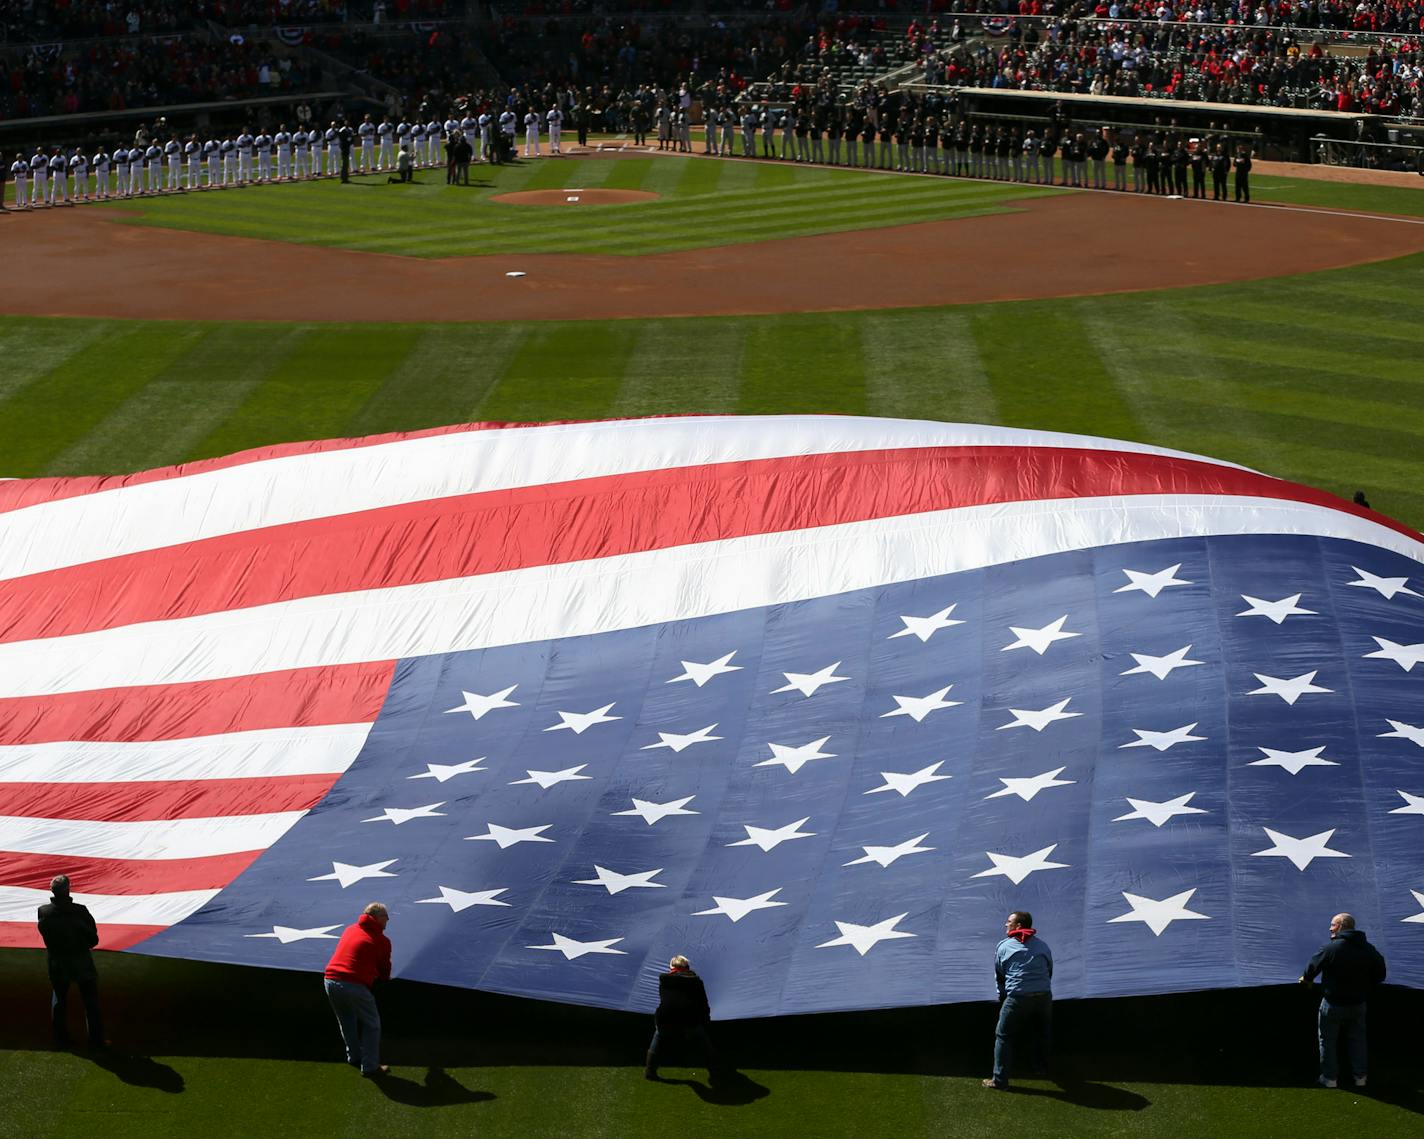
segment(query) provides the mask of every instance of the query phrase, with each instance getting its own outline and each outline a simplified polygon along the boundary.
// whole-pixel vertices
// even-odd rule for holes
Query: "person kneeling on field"
[[[646,1055],[644,1077],[650,1080],[658,1079],[658,1054],[663,1043],[692,1041],[700,1047],[709,1070],[709,1082],[719,1082],[725,1074],[718,1054],[706,1032],[710,1021],[710,1007],[702,979],[692,971],[688,957],[678,955],[671,958],[668,971],[659,976],[659,1002],[655,1014],[655,1031]]]
[[[413,160],[407,144],[401,143],[396,163],[397,175],[388,177],[388,183],[413,182]]]

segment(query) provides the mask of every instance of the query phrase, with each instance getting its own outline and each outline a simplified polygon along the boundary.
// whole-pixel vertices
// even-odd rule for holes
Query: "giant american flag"
[[[982,1000],[993,995],[990,956],[1008,910],[1027,909],[1055,953],[1060,998],[1267,985],[1295,979],[1335,910],[1353,911],[1405,985],[1424,977],[1424,616],[1424,539],[1379,513],[1235,465],[1131,443],[994,427],[838,417],[696,417],[546,425],[473,425],[416,434],[282,446],[133,476],[0,481],[0,943],[29,946],[50,875],[67,872],[111,950],[304,970],[321,969],[341,929],[373,898],[391,907],[396,977],[615,1008],[649,1009],[666,959],[686,952],[707,980],[718,1017]]]

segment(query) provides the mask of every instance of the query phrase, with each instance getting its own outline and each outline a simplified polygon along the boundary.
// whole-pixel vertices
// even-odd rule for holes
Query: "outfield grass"
[[[95,207],[124,222],[422,257],[534,252],[635,255],[996,213],[1016,200],[1059,192],[1049,188],[926,178],[789,165],[742,163],[663,156],[530,162],[473,168],[471,187],[447,187],[443,170],[420,170],[414,183],[390,185],[384,175],[355,179],[349,186],[333,180],[254,187],[231,192],[131,199]],[[661,195],[658,200],[620,205],[537,208],[492,201],[500,193],[558,188],[643,190]]]
[[[1200,452],[1345,494],[1363,486],[1375,506],[1419,528],[1424,524],[1424,348],[1424,255],[1367,266],[1237,285],[1102,297],[879,312],[639,321],[442,325],[221,324],[0,318],[0,475],[21,476],[129,471],[281,441],[410,429],[471,420],[538,420],[674,413],[842,413],[995,423],[1106,435]]]

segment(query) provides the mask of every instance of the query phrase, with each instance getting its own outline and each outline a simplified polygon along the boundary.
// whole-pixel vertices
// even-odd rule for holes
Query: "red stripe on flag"
[[[96,926],[99,937],[98,949],[114,951],[130,948],[164,930],[164,926],[129,925],[100,923]],[[0,922],[0,947],[13,948],[43,948],[43,942],[34,923]]]
[[[132,860],[0,851],[0,885],[48,890],[52,877],[61,874],[69,875],[74,893],[85,894],[140,895],[224,888],[264,852],[259,850],[232,854],[183,859],[155,860]]]
[[[183,738],[251,730],[375,722],[394,673],[394,662],[385,661],[275,672],[187,684],[141,686],[30,697],[0,699],[0,745],[29,744],[65,741],[103,741],[132,742]]]
[[[1373,518],[1414,537],[1413,531],[1319,491],[1233,468],[1163,456],[1090,450],[983,447],[903,450],[808,456],[645,472],[427,501],[226,535],[173,548],[148,551],[14,579],[0,589],[0,642],[22,641],[268,604],[303,597],[395,587],[777,532],[996,503],[1101,496],[1176,494],[1256,496],[1305,502]]]
[[[340,776],[336,774],[228,779],[109,783],[0,783],[0,810],[12,817],[121,822],[227,817],[304,810],[316,805]]]

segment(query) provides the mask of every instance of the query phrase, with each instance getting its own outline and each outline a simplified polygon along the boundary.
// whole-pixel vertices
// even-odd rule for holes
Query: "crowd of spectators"
[[[271,44],[184,36],[154,41],[123,39],[95,41],[67,51],[37,47],[0,56],[0,118],[27,118],[234,99],[321,89],[322,69],[312,58],[274,48]]]

